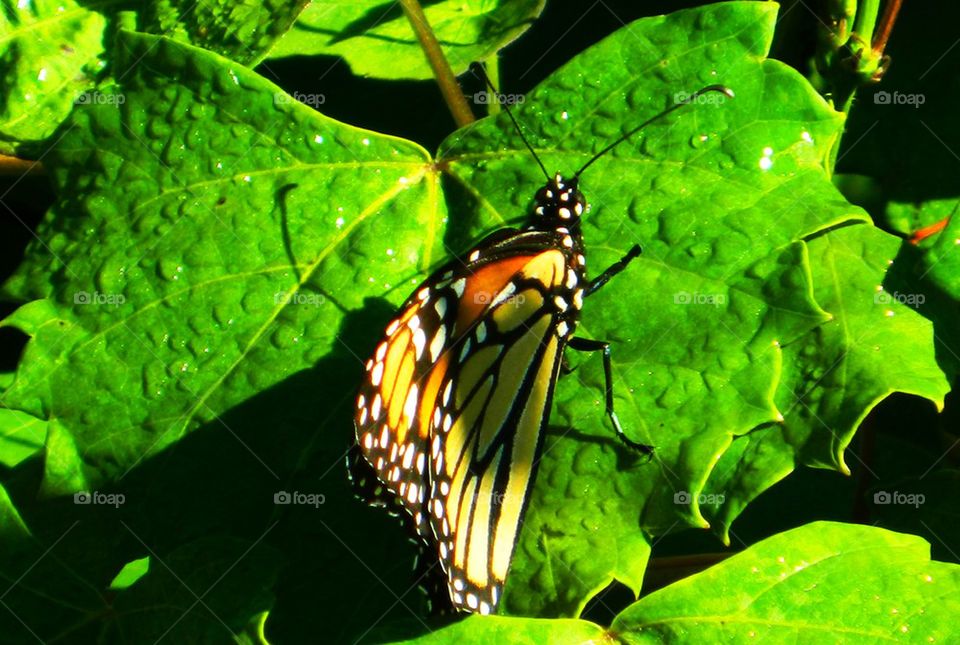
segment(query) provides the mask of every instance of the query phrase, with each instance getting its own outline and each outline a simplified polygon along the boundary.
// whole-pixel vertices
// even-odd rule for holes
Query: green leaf
[[[12,467],[29,457],[42,448],[46,432],[46,422],[31,415],[19,411],[0,408],[0,463],[8,467]]]
[[[863,526],[818,522],[773,536],[705,571],[649,595],[619,615],[610,628],[626,643],[702,642],[945,642],[954,631],[955,616],[960,609],[960,566],[929,560],[929,545],[918,537]]]
[[[103,13],[89,8],[89,4],[69,1],[36,0],[29,2],[6,2],[0,18],[0,57],[4,69],[0,82],[0,154],[12,154],[23,144],[35,144],[49,137],[72,109],[74,100],[80,93],[94,85],[103,70],[103,33],[108,21]],[[107,10],[113,3],[101,3],[99,7]]]
[[[103,636],[107,641],[152,642],[169,639],[173,642],[228,642],[233,635],[244,631],[250,618],[268,609],[271,602],[272,573],[278,569],[279,555],[269,547],[236,539],[218,537],[192,542],[166,555],[153,564],[145,575],[128,587],[117,593],[112,605],[114,616],[107,624]]]
[[[56,321],[33,330],[16,381],[6,390],[5,405],[46,418],[56,418],[76,442],[90,480],[123,474],[129,467],[254,394],[313,364],[335,345],[344,310],[360,307],[364,293],[351,288],[358,283],[377,293],[396,284],[411,284],[416,258],[432,263],[418,233],[432,230],[437,210],[435,192],[424,178],[430,155],[413,144],[340,124],[296,103],[274,102],[277,89],[253,73],[167,39],[130,34],[123,37],[126,61],[149,60],[134,67],[120,88],[129,100],[121,106],[96,105],[76,112],[70,129],[48,162],[62,195],[69,196],[47,219],[40,232],[50,252],[38,243],[8,288],[22,298],[49,296],[42,306],[56,310]],[[87,167],[113,180],[77,193],[72,169]],[[167,120],[163,99],[183,105],[189,118],[172,123]],[[97,228],[97,251],[89,254],[79,226]],[[443,252],[438,239],[429,247],[437,258]],[[291,249],[284,248],[284,225],[290,230]],[[392,297],[398,304],[409,287],[405,286]],[[188,64],[194,72],[188,79],[180,71]],[[15,313],[11,325],[27,315]],[[59,276],[52,291],[51,274]]]
[[[138,30],[170,37],[204,48],[247,65],[252,66],[261,61],[277,40],[290,29],[310,0],[269,0],[254,3],[236,2],[192,2],[188,0],[155,0],[143,8],[138,24]]]
[[[932,226],[950,217],[957,207],[958,203],[956,198],[937,199],[916,203],[892,202],[887,204],[882,216],[882,226],[894,232],[907,237],[911,236],[924,228]],[[928,243],[921,242],[922,247]]]
[[[270,53],[270,58],[325,55],[343,57],[355,75],[392,79],[428,79],[433,77],[432,71],[399,3],[383,0],[325,1],[312,2],[289,31]],[[529,28],[543,9],[544,0],[441,0],[423,4],[426,17],[439,42],[448,61],[456,74],[464,73],[471,62],[486,59],[513,41]]]
[[[659,533],[681,522],[706,526],[699,510],[700,495],[709,472],[734,437],[781,418],[772,396],[781,375],[781,346],[829,319],[814,299],[806,248],[799,240],[840,223],[866,219],[861,211],[842,200],[825,175],[823,163],[842,127],[842,115],[830,110],[800,76],[776,61],[765,60],[776,15],[774,4],[723,3],[635,22],[568,63],[527,96],[515,113],[548,169],[572,174],[590,155],[639,122],[705,84],[721,82],[731,87],[737,98],[728,102],[710,94],[685,112],[651,125],[636,143],[623,144],[585,173],[581,186],[592,205],[583,225],[590,266],[602,268],[621,257],[634,242],[642,245],[645,253],[623,274],[586,304],[580,334],[612,341],[616,406],[628,436],[658,446],[654,463],[645,466],[618,445],[603,414],[600,358],[577,360],[578,370],[558,384],[551,428],[534,495],[504,598],[510,612],[528,615],[577,615],[588,597],[615,577],[638,591],[649,548],[637,526]],[[505,115],[452,135],[441,147],[441,160],[477,214],[456,231],[465,241],[501,224],[521,222],[530,192],[505,187],[538,185],[537,168]],[[630,65],[609,65],[614,60],[630,60]]]
[[[949,220],[946,226],[925,249],[923,275],[928,276],[930,281],[943,292],[955,300],[960,302],[960,217],[954,214]]]
[[[110,589],[118,590],[128,588],[138,580],[148,573],[150,564],[150,557],[144,557],[128,562],[120,571],[109,585]]]
[[[432,632],[423,637],[393,641],[398,645],[402,643],[421,645],[441,645],[454,642],[464,645],[483,645],[489,643],[509,643],[521,645],[534,645],[547,642],[553,645],[572,645],[585,643],[604,642],[608,637],[604,629],[598,625],[586,621],[569,619],[539,620],[492,616],[473,616]]]
[[[784,414],[784,421],[737,439],[718,464],[709,488],[726,492],[726,504],[717,512],[718,528],[725,537],[733,519],[758,495],[788,474],[796,463],[848,471],[842,455],[862,420],[878,403],[895,391],[926,397],[941,407],[949,385],[933,354],[933,324],[906,305],[923,301],[915,295],[884,290],[885,276],[900,247],[900,240],[869,225],[856,225],[832,231],[808,241],[816,299],[834,318],[794,343],[784,344],[784,374],[777,391],[777,404]]]
[[[583,620],[541,620],[499,617],[471,617],[415,639],[394,641],[422,645],[451,642],[573,643],[614,641],[626,644],[708,642],[942,642],[953,633],[953,618],[960,607],[960,566],[929,560],[929,545],[918,537],[870,527],[818,521],[768,538],[712,567],[650,594],[624,610],[607,630]]]
[[[10,498],[4,487],[0,486],[0,532],[4,545],[8,547],[11,545],[26,541],[30,537],[30,532]]]
[[[5,63],[0,85],[0,154],[20,153],[41,158],[47,151],[40,144],[54,133],[76,104],[121,103],[127,99],[122,93],[103,92],[96,86],[110,76],[123,78],[126,70],[122,67],[106,68],[107,59],[114,59],[110,24],[124,21],[119,12],[123,4],[110,0],[91,4],[66,1],[32,0],[28,2],[5,3],[6,9],[0,17],[0,59]],[[258,63],[273,44],[293,23],[308,0],[279,1],[252,4],[234,1],[210,3],[175,0],[157,0],[139,5],[135,21],[141,31],[160,33],[213,50],[246,65]]]

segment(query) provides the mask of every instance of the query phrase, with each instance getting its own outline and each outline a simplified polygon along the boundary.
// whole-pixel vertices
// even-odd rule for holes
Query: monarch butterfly
[[[627,438],[613,408],[610,343],[573,337],[584,299],[597,291],[641,253],[638,245],[592,280],[588,280],[580,220],[588,205],[578,186],[581,174],[599,158],[653,121],[711,91],[733,96],[730,90],[717,84],[701,89],[633,129],[597,153],[571,177],[550,176],[508,109],[508,115],[548,181],[535,195],[532,222],[523,229],[502,229],[487,236],[462,258],[452,260],[428,277],[405,302],[366,364],[366,372],[356,400],[355,419],[356,441],[349,460],[353,479],[372,504],[406,509],[425,548],[439,557],[451,605],[456,610],[488,614],[497,610],[536,471],[554,388],[561,371],[564,348],[602,352],[606,386],[605,408],[619,440],[648,456],[654,448]]]

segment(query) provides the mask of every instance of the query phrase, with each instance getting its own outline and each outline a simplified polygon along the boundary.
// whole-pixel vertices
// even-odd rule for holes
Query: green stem
[[[499,91],[501,87],[499,79],[499,55],[495,53],[484,62],[485,70],[490,83]],[[495,115],[501,111],[501,106],[499,101],[488,101],[488,115]]]
[[[871,42],[879,10],[880,0],[860,0],[857,8],[853,26],[853,33],[867,43]]]
[[[400,0],[401,5],[425,54],[446,103],[458,127],[463,127],[473,122],[475,118],[467,103],[459,84],[420,5],[417,0]]]

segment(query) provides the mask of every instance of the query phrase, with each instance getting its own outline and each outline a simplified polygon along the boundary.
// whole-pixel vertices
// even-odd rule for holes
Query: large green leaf
[[[398,3],[384,0],[329,0],[311,2],[290,31],[281,39],[270,53],[271,58],[324,55],[344,57],[354,74],[393,79],[426,79],[434,76],[409,22]],[[485,59],[514,40],[530,27],[543,8],[545,0],[442,0],[423,3],[425,15],[455,73],[465,72],[471,62]]]
[[[94,103],[115,104],[126,100],[125,95],[94,88],[109,73],[105,69],[106,61],[112,57],[113,36],[108,24],[127,19],[117,12],[126,6],[115,0],[87,3],[32,0],[28,2],[5,2],[0,21],[0,55],[4,71],[0,80],[0,153],[19,152],[40,157],[47,151],[40,144],[52,134],[76,104]],[[159,0],[137,5],[138,16],[130,15],[140,30],[170,36],[208,48],[244,64],[253,64],[262,59],[278,37],[290,27],[308,0],[280,1],[253,4],[241,2],[179,2],[175,0]],[[124,70],[113,69],[112,74],[122,77]]]
[[[892,392],[898,391],[928,398],[940,406],[950,387],[934,356],[933,324],[908,307],[924,300],[884,286],[886,273],[898,252],[901,241],[871,226],[859,225],[834,230],[808,241],[817,302],[830,312],[833,319],[797,341],[784,345],[784,375],[777,392],[777,402],[785,417],[784,421],[737,439],[718,464],[710,483],[710,489],[726,491],[726,504],[717,511],[718,527],[725,536],[732,521],[750,501],[790,472],[796,463],[848,471],[842,455],[865,415]]]
[[[717,642],[945,642],[955,630],[954,618],[960,607],[957,592],[960,581],[960,566],[929,560],[929,545],[920,538],[869,527],[822,522],[810,524],[769,538],[720,564],[648,596],[622,613],[610,627],[626,643]]]
[[[929,560],[929,544],[917,537],[863,526],[818,522],[773,536],[699,574],[693,575],[647,596],[623,611],[607,629],[583,620],[548,621],[497,617],[473,617],[418,638],[401,641],[410,644],[514,642],[527,643],[558,643],[605,642],[631,644],[648,643],[689,643],[904,642],[948,642],[955,630],[955,616],[960,607],[960,566]]]
[[[399,284],[392,301],[400,302],[420,266],[425,267],[444,254],[437,235],[419,236],[434,229],[442,208],[427,174],[430,155],[414,144],[340,124],[294,102],[275,101],[279,90],[256,75],[216,57],[163,38],[133,34],[123,38],[125,61],[149,60],[131,67],[120,88],[129,100],[120,106],[93,106],[75,113],[65,137],[50,156],[49,166],[63,198],[42,226],[41,238],[7,289],[21,298],[37,298],[7,320],[32,335],[14,382],[5,391],[3,404],[45,418],[57,418],[78,445],[91,482],[117,477],[137,462],[255,394],[314,364],[336,345],[345,310],[361,307],[365,290],[378,294]],[[169,110],[182,109],[189,117],[170,122]],[[37,310],[50,316],[46,324],[36,324]],[[188,78],[178,74],[187,64],[196,71]]]

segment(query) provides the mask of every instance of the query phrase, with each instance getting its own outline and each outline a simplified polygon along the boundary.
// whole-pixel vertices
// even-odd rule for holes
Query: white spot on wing
[[[449,404],[450,397],[452,392],[452,384],[453,384],[452,380],[448,380],[444,390],[443,397],[443,405],[446,406]]]
[[[385,449],[388,444],[389,438],[389,425],[384,424],[381,431],[380,438],[380,447]]]
[[[421,357],[426,343],[426,337],[422,328],[418,328],[414,331],[412,340],[415,347],[415,357],[418,361]]]
[[[411,384],[404,407],[404,413],[409,423],[413,420],[416,412],[416,408],[419,400],[418,397],[418,386],[415,384]]]
[[[511,281],[500,291],[490,305],[491,309],[496,307],[516,292],[516,287],[515,283]]]
[[[444,347],[446,339],[446,329],[445,325],[440,325],[437,329],[433,338],[430,344],[430,357],[432,362],[436,362],[438,359]]]

